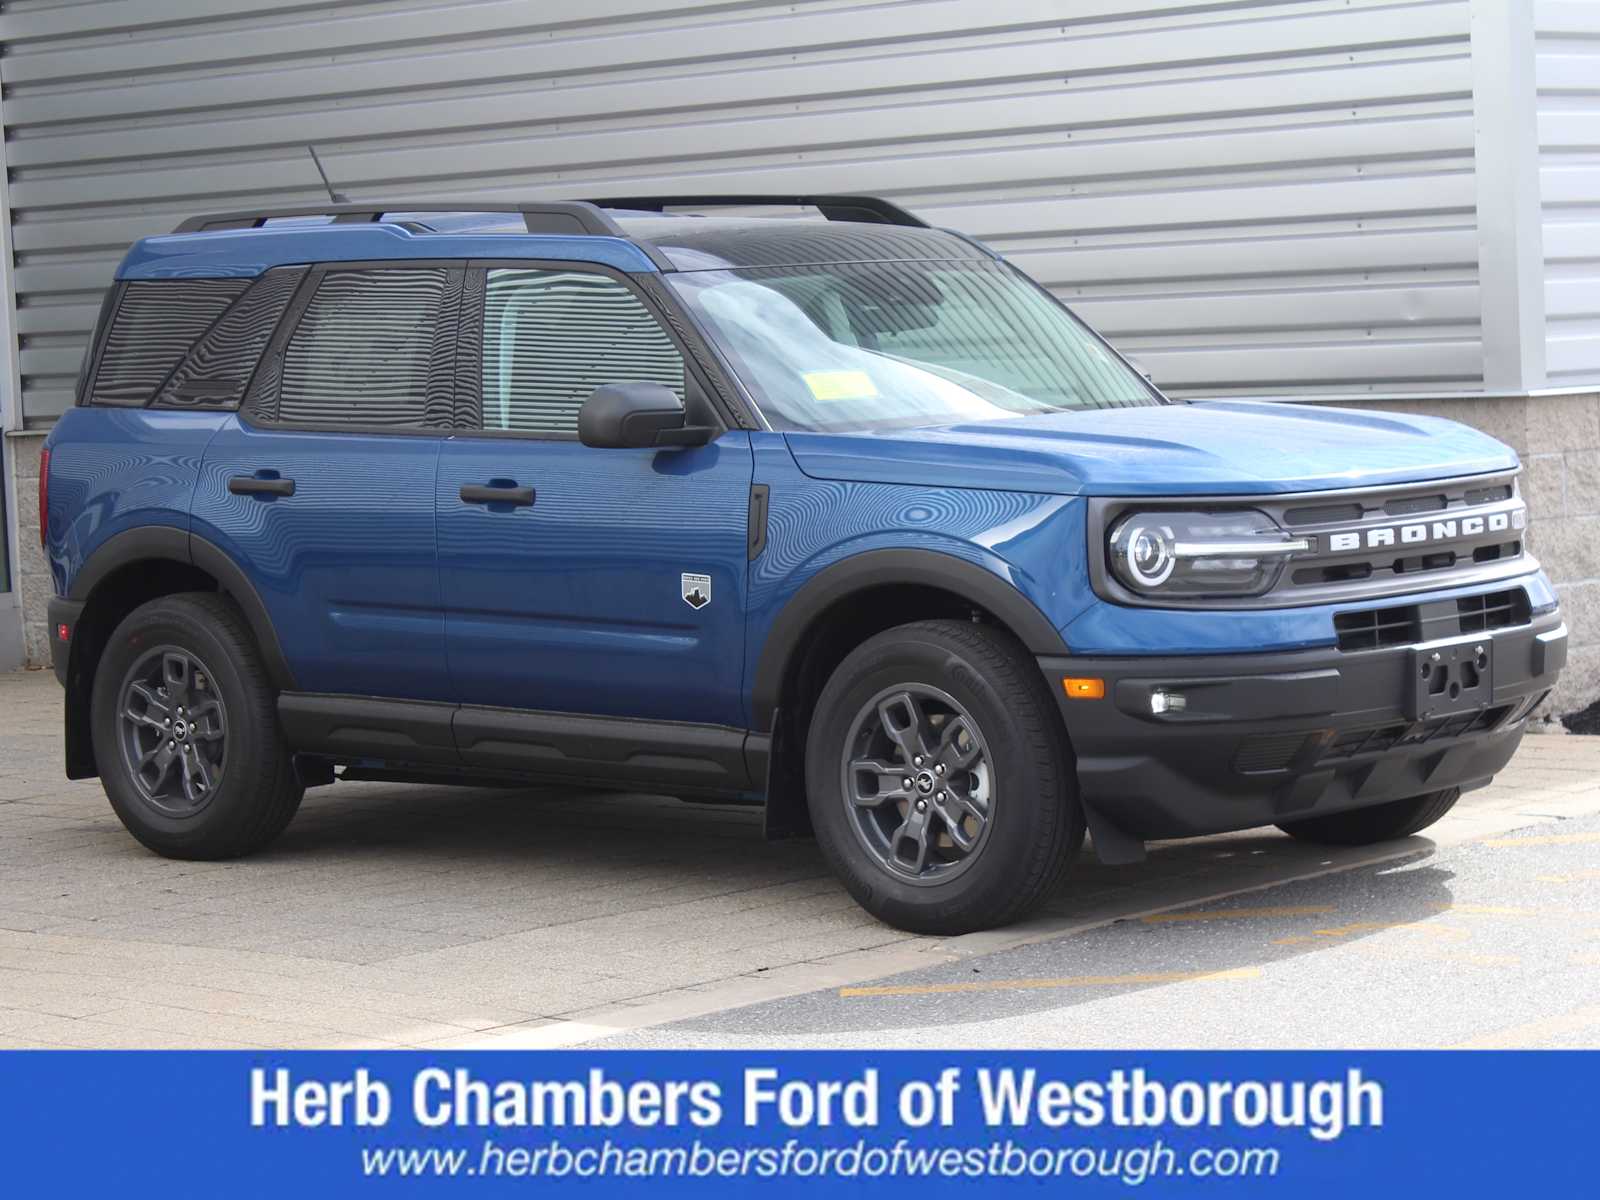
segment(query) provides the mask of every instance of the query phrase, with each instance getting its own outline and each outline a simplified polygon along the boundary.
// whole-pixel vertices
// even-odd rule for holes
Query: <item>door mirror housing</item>
[[[579,438],[583,445],[596,448],[652,448],[702,445],[710,441],[716,430],[708,425],[688,424],[685,405],[673,390],[661,384],[649,382],[626,382],[602,385],[593,392],[580,409],[578,423]]]

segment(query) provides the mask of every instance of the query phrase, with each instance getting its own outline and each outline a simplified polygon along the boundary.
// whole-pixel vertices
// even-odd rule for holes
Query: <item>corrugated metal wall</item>
[[[1546,263],[1547,368],[1551,383],[1558,385],[1600,378],[1600,0],[1540,0],[1535,9],[1544,258]]]
[[[127,243],[194,210],[319,197],[305,141],[316,140],[339,187],[355,197],[553,196],[695,188],[874,190],[989,240],[1048,282],[1170,387],[1185,393],[1471,390],[1481,382],[1468,0],[1353,0],[487,0],[309,3],[304,0],[11,0],[0,22],[26,419],[37,425],[65,406],[99,288]]]

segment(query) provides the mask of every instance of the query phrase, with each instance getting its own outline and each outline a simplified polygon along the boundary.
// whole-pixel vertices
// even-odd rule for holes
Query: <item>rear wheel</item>
[[[1408,837],[1437,822],[1455,805],[1460,795],[1460,788],[1450,788],[1380,805],[1278,824],[1280,830],[1298,839],[1322,844],[1365,845]]]
[[[1073,787],[1070,756],[1058,716],[1034,661],[1011,635],[991,627],[942,619],[898,627],[870,639],[844,658],[818,698],[807,745],[807,791],[812,822],[828,862],[855,899],[881,920],[906,930],[950,935],[1012,922],[1038,905],[1057,886],[1084,838],[1084,825]]]
[[[220,860],[253,852],[277,837],[293,816],[303,795],[277,724],[274,692],[242,616],[228,600],[207,592],[160,597],[131,612],[114,632],[98,663],[92,697],[91,723],[97,768],[114,811],[138,841],[166,857]]]

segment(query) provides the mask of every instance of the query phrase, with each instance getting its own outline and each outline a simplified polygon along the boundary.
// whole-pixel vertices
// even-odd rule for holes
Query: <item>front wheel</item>
[[[278,726],[273,690],[242,614],[223,597],[205,592],[160,597],[131,612],[113,633],[97,665],[92,697],[91,724],[96,763],[112,807],[131,834],[147,847],[168,857],[205,860],[235,857],[262,848],[288,825],[303,795]]]
[[[819,696],[807,742],[807,784],[809,811],[825,858],[853,897],[879,920],[913,932],[952,935],[1009,923],[1036,907],[1058,884],[1085,837],[1065,735],[1036,663],[1010,634],[984,625],[938,619],[897,627],[864,642],[839,665]]]
[[[1407,837],[1432,825],[1450,811],[1460,797],[1460,788],[1450,788],[1383,804],[1300,820],[1279,823],[1278,828],[1297,839],[1318,843],[1344,845],[1365,845]]]

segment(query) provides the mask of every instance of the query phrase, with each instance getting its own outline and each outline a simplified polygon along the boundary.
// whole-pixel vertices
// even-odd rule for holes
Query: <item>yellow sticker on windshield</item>
[[[874,398],[879,394],[869,374],[859,370],[829,370],[803,373],[803,377],[813,396],[819,401],[839,401]]]

